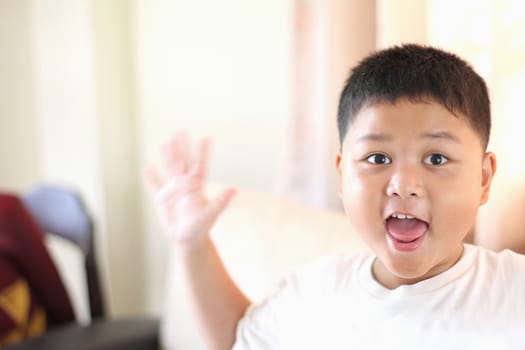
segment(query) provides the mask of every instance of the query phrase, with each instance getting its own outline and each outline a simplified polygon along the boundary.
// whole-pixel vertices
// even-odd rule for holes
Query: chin
[[[407,281],[414,280],[420,280],[425,279],[429,272],[430,269],[424,268],[420,265],[415,268],[412,266],[399,266],[399,264],[393,264],[387,267],[391,274],[400,279],[407,280]]]
[[[397,284],[414,284],[430,277],[430,271],[433,267],[429,262],[425,263],[420,260],[422,259],[403,259],[399,257],[394,257],[390,256],[382,261],[383,268],[387,270],[389,277],[392,281],[397,280]]]
[[[401,281],[403,281],[402,284],[413,284],[424,280],[431,277],[428,273],[428,271],[396,271],[395,276]]]

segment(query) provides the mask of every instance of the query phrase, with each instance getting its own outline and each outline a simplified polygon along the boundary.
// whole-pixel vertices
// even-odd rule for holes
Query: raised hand
[[[210,230],[235,193],[235,189],[228,189],[211,201],[204,195],[203,188],[207,170],[210,147],[210,139],[205,139],[200,141],[196,158],[192,160],[188,147],[188,138],[186,132],[178,132],[167,142],[163,145],[162,150],[163,172],[159,171],[155,165],[149,165],[144,171],[145,180],[153,192],[155,204],[162,227],[167,236],[178,248],[190,248],[198,246],[209,236]]]

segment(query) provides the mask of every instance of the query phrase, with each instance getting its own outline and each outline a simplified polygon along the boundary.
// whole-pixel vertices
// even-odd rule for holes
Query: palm
[[[177,244],[191,244],[198,241],[207,235],[215,222],[217,217],[224,208],[233,194],[231,189],[212,202],[204,195],[203,186],[205,178],[209,151],[209,142],[201,141],[197,158],[192,162],[187,151],[185,134],[179,134],[163,146],[163,160],[166,175],[162,178],[153,166],[146,170],[146,179],[154,191],[155,201],[161,223],[168,238]]]
[[[176,241],[185,241],[204,233],[208,232],[213,222],[211,217],[206,209],[209,205],[209,200],[203,195],[201,187],[182,197],[176,202],[165,207],[166,212],[161,214],[161,219],[165,230],[170,238]]]

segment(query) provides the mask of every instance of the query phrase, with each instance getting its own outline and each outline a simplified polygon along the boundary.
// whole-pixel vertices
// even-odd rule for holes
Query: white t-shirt
[[[462,258],[448,270],[431,278],[412,285],[401,286],[392,290],[383,287],[372,277],[372,263],[376,257],[369,255],[358,255],[350,257],[330,257],[322,258],[293,272],[284,280],[276,293],[258,305],[251,305],[238,325],[234,349],[438,349],[525,349],[525,256],[508,251],[498,253],[466,244]]]

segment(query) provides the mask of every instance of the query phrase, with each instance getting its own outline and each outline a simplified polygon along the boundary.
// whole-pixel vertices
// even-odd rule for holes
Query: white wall
[[[108,239],[106,240],[113,313],[117,315],[137,314],[145,311],[144,302],[145,291],[148,286],[144,282],[144,276],[148,274],[145,268],[143,242],[144,238],[139,204],[141,183],[137,156],[139,152],[137,122],[133,50],[132,2],[125,0],[92,0],[94,31],[94,52],[96,84],[97,114],[97,128],[99,135],[99,160],[101,164],[103,203],[105,210],[105,225]]]
[[[17,191],[30,185],[38,178],[39,172],[38,153],[37,149],[38,139],[34,99],[34,73],[31,43],[30,22],[30,5],[28,0],[1,0],[0,5],[0,144],[0,189],[12,191]]]
[[[84,0],[55,0],[41,1],[35,0],[30,2],[32,61],[34,69],[34,84],[35,98],[32,102],[34,106],[38,133],[38,152],[39,174],[37,181],[62,184],[73,187],[81,192],[94,218],[97,231],[96,243],[103,282],[107,292],[111,291],[107,254],[106,213],[104,205],[102,187],[103,182],[100,157],[100,139],[98,125],[94,47],[93,42],[93,16],[91,2]]]
[[[217,1],[165,1],[135,0],[134,12],[136,77],[138,112],[138,129],[141,166],[157,158],[160,145],[173,131],[184,128],[196,137],[211,136],[214,141],[209,179],[214,182],[271,192],[274,185],[274,178],[282,164],[291,107],[290,81],[291,29],[290,2],[277,0],[256,2],[240,0]],[[143,198],[145,221],[147,269],[146,284],[157,287],[164,277],[167,248],[149,206],[149,197],[145,193]],[[150,288],[147,292],[148,308],[157,310],[161,307],[162,289]]]

